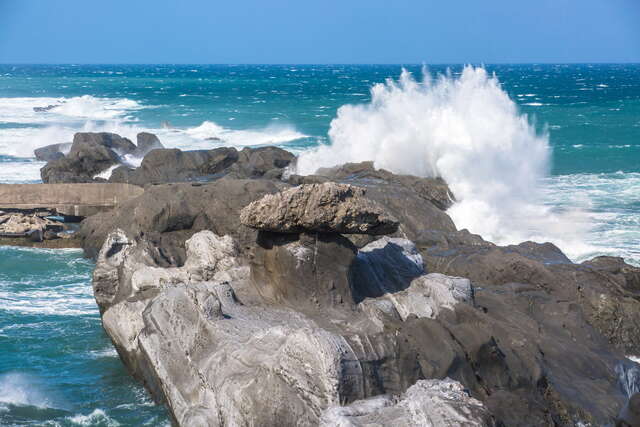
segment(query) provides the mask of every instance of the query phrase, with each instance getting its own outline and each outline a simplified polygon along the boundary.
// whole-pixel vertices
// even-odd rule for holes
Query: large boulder
[[[154,134],[146,132],[137,133],[136,149],[131,153],[133,157],[139,158],[143,158],[147,154],[153,150],[157,149],[161,149],[165,148],[157,136]]]
[[[242,149],[239,154],[237,163],[231,168],[231,172],[238,178],[254,178],[267,177],[272,179],[281,177],[285,169],[295,160],[295,156],[291,153],[283,149],[272,146],[265,147],[251,148],[247,147]]]
[[[243,209],[240,217],[243,224],[259,230],[283,233],[318,232],[325,233],[367,234],[373,235],[390,234],[397,230],[398,222],[384,211],[381,206],[365,197],[365,192],[362,188],[344,184],[324,183],[303,185],[275,194],[266,196]]]
[[[56,158],[48,162],[41,170],[41,177],[44,183],[73,183],[94,182],[97,175],[120,163],[122,156],[132,153],[137,147],[127,139],[111,133],[76,133],[72,144],[66,156]]]

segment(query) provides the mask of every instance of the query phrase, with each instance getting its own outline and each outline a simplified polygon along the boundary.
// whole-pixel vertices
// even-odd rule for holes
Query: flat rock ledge
[[[391,216],[376,202],[365,197],[366,190],[352,185],[328,182],[326,183],[301,185],[276,194],[267,195],[245,207],[241,212],[240,217],[242,224],[263,231],[286,233],[316,232],[329,233],[382,235],[396,232],[400,223]]]

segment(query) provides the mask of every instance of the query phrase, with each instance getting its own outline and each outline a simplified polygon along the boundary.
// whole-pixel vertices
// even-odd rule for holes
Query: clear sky
[[[0,62],[5,63],[403,63],[640,62],[640,0],[313,0],[0,0]]]

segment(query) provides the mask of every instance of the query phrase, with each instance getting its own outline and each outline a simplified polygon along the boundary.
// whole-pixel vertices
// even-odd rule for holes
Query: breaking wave
[[[140,103],[127,98],[100,98],[87,95],[76,97],[62,98],[42,97],[18,97],[0,98],[0,116],[3,121],[11,123],[50,123],[67,122],[79,120],[100,120],[125,119],[130,112],[144,108]]]
[[[298,173],[311,174],[320,167],[328,167],[343,163],[373,160],[376,167],[400,173],[429,177],[442,177],[447,181],[458,202],[448,211],[458,228],[465,228],[499,244],[517,243],[526,240],[555,242],[572,257],[591,249],[581,242],[582,235],[590,226],[581,211],[554,212],[544,204],[539,182],[548,175],[551,153],[547,133],[537,133],[526,115],[520,113],[516,104],[502,88],[497,78],[488,74],[484,68],[467,66],[459,76],[448,74],[433,77],[424,70],[422,80],[417,80],[404,69],[398,81],[390,79],[372,87],[370,104],[344,105],[338,111],[329,131],[330,144],[302,154],[298,162]]]

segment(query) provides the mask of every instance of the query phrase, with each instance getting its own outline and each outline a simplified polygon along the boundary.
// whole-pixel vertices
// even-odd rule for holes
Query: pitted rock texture
[[[240,215],[241,222],[245,225],[259,230],[283,233],[313,232],[380,235],[394,233],[398,227],[398,221],[386,213],[382,207],[375,202],[366,198],[364,189],[346,184],[324,183],[303,185],[278,193],[266,196],[244,208]]]

